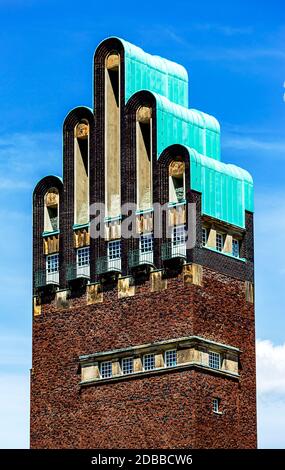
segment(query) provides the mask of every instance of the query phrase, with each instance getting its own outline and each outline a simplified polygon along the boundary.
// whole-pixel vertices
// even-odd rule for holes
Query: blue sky
[[[0,0],[0,37],[1,55],[0,98],[2,119],[0,126],[0,212],[3,222],[1,226],[0,323],[0,447],[28,447],[29,369],[31,365],[31,192],[37,181],[47,173],[61,174],[61,125],[68,111],[78,105],[92,106],[92,57],[96,45],[107,36],[117,35],[144,48],[148,52],[160,55],[181,63],[188,69],[190,80],[190,106],[215,115],[222,125],[222,160],[243,166],[252,173],[255,183],[256,277],[256,323],[258,343],[258,391],[259,447],[285,447],[285,326],[284,301],[285,263],[284,245],[285,221],[285,136],[285,87],[285,13],[283,1],[238,1],[234,6],[228,1],[144,1],[142,10],[138,11],[139,2],[99,2],[86,0],[82,4],[71,0]]]

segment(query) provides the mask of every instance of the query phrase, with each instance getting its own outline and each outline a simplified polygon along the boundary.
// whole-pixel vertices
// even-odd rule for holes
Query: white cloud
[[[257,383],[258,405],[258,426],[259,448],[285,448],[285,423],[284,419],[285,413],[285,343],[279,345],[275,345],[269,340],[257,340]]]
[[[258,389],[258,393],[262,396],[274,394],[283,396],[285,404],[285,343],[280,345],[275,345],[269,340],[257,340],[257,367]]]

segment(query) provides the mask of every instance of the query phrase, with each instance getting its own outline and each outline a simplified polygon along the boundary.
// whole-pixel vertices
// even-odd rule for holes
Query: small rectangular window
[[[206,246],[207,244],[208,236],[208,232],[207,228],[203,227],[202,230],[202,246]]]
[[[108,259],[111,260],[120,259],[121,257],[121,241],[119,240],[115,240],[108,242]]]
[[[239,257],[240,253],[238,252],[240,251],[239,246],[239,241],[240,240],[232,238],[232,255],[236,257]]]
[[[140,249],[141,253],[148,253],[153,251],[153,234],[151,233],[147,234],[142,234],[140,237]]]
[[[47,274],[56,273],[59,271],[59,254],[55,254],[51,255],[48,255],[46,258],[46,264]]]
[[[224,238],[223,234],[217,232],[216,235],[216,250],[220,252],[223,250],[224,242]]]
[[[112,377],[112,362],[110,361],[106,362],[102,362],[100,365],[100,372],[101,378],[107,378]]]
[[[168,367],[172,367],[176,366],[177,362],[177,354],[176,350],[170,350],[165,352],[165,366]]]
[[[89,247],[85,247],[83,248],[79,248],[77,251],[77,263],[79,267],[88,266],[89,266],[90,262],[90,251]]]
[[[155,368],[155,354],[147,354],[143,356],[143,368],[145,371],[150,370],[156,369]]]
[[[131,357],[127,358],[123,358],[121,362],[121,367],[123,375],[124,374],[129,374],[133,373],[133,358]]]
[[[209,355],[209,367],[215,369],[220,369],[220,354],[215,352],[211,352],[210,350]]]
[[[213,403],[212,401],[213,407],[213,412],[216,413],[220,413],[220,399],[218,398],[213,398]]]

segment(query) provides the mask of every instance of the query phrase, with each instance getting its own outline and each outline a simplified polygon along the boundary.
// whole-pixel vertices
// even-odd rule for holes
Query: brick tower
[[[157,56],[152,56],[126,41],[112,37],[99,44],[94,55],[94,107],[77,107],[68,114],[63,125],[63,178],[48,175],[37,184],[33,198],[33,364],[31,374],[31,448],[256,448],[255,341],[253,279],[253,183],[249,173],[236,166],[222,162],[220,156],[220,126],[214,117],[188,107],[188,74],[182,66]],[[132,225],[133,237],[124,236],[124,225]],[[132,213],[125,210],[126,203],[136,207]],[[160,205],[165,209],[161,213],[154,209]],[[155,231],[156,225],[162,231],[158,237]]]

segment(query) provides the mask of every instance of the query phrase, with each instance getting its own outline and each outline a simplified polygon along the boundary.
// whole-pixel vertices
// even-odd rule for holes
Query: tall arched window
[[[105,64],[105,193],[106,217],[117,217],[121,212],[120,175],[120,57],[117,52],[113,52],[107,56]]]
[[[57,188],[50,188],[47,192],[44,197],[44,232],[50,232],[57,231],[59,228],[59,194]]]
[[[152,109],[144,106],[139,108],[136,114],[136,155],[137,177],[137,209],[143,211],[152,208]]]
[[[87,120],[82,120],[75,126],[74,149],[74,220],[75,224],[84,224],[89,222],[89,124]]]

